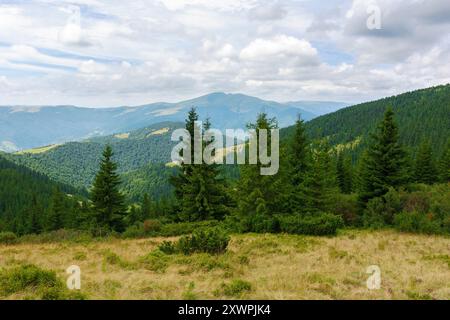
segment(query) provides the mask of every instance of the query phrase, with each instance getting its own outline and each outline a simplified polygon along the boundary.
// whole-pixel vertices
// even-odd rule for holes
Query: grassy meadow
[[[450,299],[450,237],[404,234],[389,230],[379,231],[359,231],[347,230],[334,237],[314,237],[289,235],[255,234],[233,235],[226,253],[221,255],[195,254],[188,256],[180,254],[166,255],[156,249],[162,241],[176,238],[152,238],[133,240],[111,239],[105,241],[63,242],[39,244],[27,243],[0,246],[0,271],[4,274],[23,265],[32,264],[44,270],[53,270],[64,284],[68,276],[64,271],[71,265],[78,265],[81,269],[81,292],[86,299]],[[0,277],[0,299],[40,299],[33,284],[25,286],[12,285],[13,290],[5,290],[8,279]],[[366,286],[366,268],[371,265],[378,265],[381,269],[382,284],[380,290],[368,290]]]

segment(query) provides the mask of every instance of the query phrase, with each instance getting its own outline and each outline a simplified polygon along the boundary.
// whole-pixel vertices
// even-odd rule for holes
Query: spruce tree
[[[313,214],[319,212],[327,212],[330,208],[332,199],[332,195],[336,192],[336,180],[334,176],[333,163],[328,143],[325,141],[321,141],[313,148],[310,168],[300,189],[303,205],[300,211],[304,214]]]
[[[126,207],[124,203],[124,197],[119,190],[119,187],[121,182],[118,174],[117,173],[117,164],[112,161],[113,152],[111,147],[107,145],[103,153],[103,157],[100,164],[100,169],[95,178],[93,186],[90,195],[93,206],[94,219],[97,227],[103,229],[111,229],[119,232],[124,230],[124,218],[126,214]]]
[[[261,170],[262,165],[258,158],[257,164],[250,164],[240,165],[240,178],[237,184],[237,196],[238,212],[241,218],[248,218],[248,215],[256,215],[258,204],[262,203],[261,200],[255,201],[259,198],[263,200],[265,209],[268,215],[272,215],[278,213],[286,212],[289,201],[290,194],[288,189],[290,182],[283,171],[286,166],[282,163],[280,165],[280,171],[275,175],[261,175]],[[268,130],[268,145],[271,144],[270,130],[278,128],[276,119],[267,117],[266,113],[259,114],[255,123],[248,125],[248,128],[256,131],[257,136],[259,136],[259,132],[262,128]],[[280,161],[287,157],[280,155]],[[246,148],[248,152],[249,147],[249,143],[247,143]],[[259,195],[256,199],[254,195]],[[282,149],[280,153],[284,153]]]
[[[291,182],[293,186],[299,186],[303,181],[306,173],[308,169],[309,160],[309,144],[305,132],[304,121],[299,117],[295,125],[295,130],[294,135],[289,145],[289,159],[290,171]]]
[[[380,197],[387,193],[390,187],[397,188],[405,184],[408,180],[408,176],[406,170],[406,154],[399,142],[398,129],[397,125],[394,120],[394,113],[392,109],[388,108],[384,115],[384,118],[378,126],[376,131],[372,136],[362,165],[361,176],[361,183],[359,197],[359,201],[363,207],[371,198]]]
[[[420,146],[416,158],[415,165],[414,180],[419,183],[432,184],[437,182],[437,170],[434,162],[433,157],[431,146],[428,141],[423,141]]]
[[[51,199],[50,207],[47,215],[46,230],[50,231],[59,229],[63,228],[64,224],[63,218],[67,214],[65,204],[65,196],[57,186],[53,191]]]
[[[145,192],[141,205],[141,217],[142,221],[143,221],[150,218],[154,218],[154,216],[151,216],[152,204],[152,203],[148,194],[146,193]]]
[[[439,162],[439,173],[440,181],[446,183],[450,183],[450,138],[442,154],[441,158]]]
[[[225,180],[220,176],[219,167],[215,164],[206,164],[203,160],[201,164],[182,164],[178,176],[174,177],[171,181],[175,188],[175,194],[177,195],[179,206],[179,216],[182,221],[195,221],[211,219],[222,219],[228,212],[228,205],[229,201],[225,184]],[[191,135],[191,158],[193,163],[194,157],[194,135],[196,130],[201,135],[212,127],[208,119],[201,129],[194,123],[199,119],[195,109],[191,109],[186,120],[186,129]],[[202,152],[212,141],[202,141]]]
[[[339,152],[337,159],[336,169],[337,177],[337,181],[340,191],[345,194],[350,194],[352,191],[352,166],[350,157],[345,156],[344,152]]]
[[[189,132],[191,139],[191,149],[190,147],[191,152],[190,157],[191,163],[182,162],[176,175],[170,177],[169,182],[174,188],[174,194],[175,192],[177,211],[179,212],[183,211],[183,197],[186,192],[185,190],[190,182],[189,180],[193,173],[194,147],[194,134],[196,130],[200,130],[196,126],[196,122],[199,118],[195,108],[191,108],[188,113],[187,119],[185,121],[185,129]],[[181,219],[189,221],[193,219],[187,215]],[[188,155],[183,154],[184,150],[180,152],[180,157],[187,157]]]
[[[32,199],[31,205],[28,210],[28,219],[27,224],[26,233],[31,234],[37,234],[41,232],[42,230],[42,225],[41,221],[43,214],[43,208],[38,202],[37,198],[35,194],[33,194]]]

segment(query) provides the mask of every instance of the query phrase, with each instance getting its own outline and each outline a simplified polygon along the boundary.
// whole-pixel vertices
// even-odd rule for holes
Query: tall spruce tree
[[[384,118],[378,126],[377,130],[371,137],[372,140],[364,157],[364,161],[361,172],[361,181],[359,197],[360,204],[364,207],[367,202],[373,198],[382,196],[387,193],[390,187],[397,188],[405,184],[408,180],[408,176],[406,170],[406,154],[399,142],[398,128],[395,122],[393,109],[389,107],[385,113]]]
[[[307,172],[310,159],[309,148],[309,143],[306,134],[304,125],[304,121],[299,117],[296,122],[294,135],[289,145],[289,159],[290,173],[291,181],[293,186],[298,187],[303,181]]]
[[[44,211],[42,207],[38,202],[37,198],[35,194],[33,194],[31,204],[27,211],[28,215],[28,217],[26,233],[31,234],[37,234],[41,232],[42,230],[42,221],[43,213]]]
[[[337,181],[340,191],[345,194],[350,194],[352,191],[352,169],[351,158],[345,155],[344,152],[339,152],[337,159],[336,169],[337,177]]]
[[[330,147],[326,141],[320,141],[313,147],[310,167],[304,181],[301,186],[300,190],[303,201],[303,205],[300,212],[304,214],[313,214],[319,212],[327,212],[330,208],[333,194],[337,191],[333,165],[334,166],[330,152]]]
[[[182,164],[180,170],[179,174],[171,179],[179,204],[179,216],[182,221],[195,221],[211,219],[222,219],[228,212],[228,205],[229,201],[225,185],[225,181],[221,176],[217,164],[206,164],[203,160],[201,164]],[[186,130],[191,134],[191,158],[193,163],[194,157],[194,135],[196,130],[201,135],[211,128],[211,122],[207,119],[202,129],[195,122],[199,119],[195,109],[191,109],[186,120]],[[202,137],[202,152],[210,144],[214,141],[205,141]]]
[[[429,141],[423,141],[419,147],[415,163],[414,180],[419,183],[432,184],[436,183],[438,179],[437,175],[438,175],[437,169],[434,162],[431,146]]]
[[[47,216],[46,228],[45,229],[49,231],[56,230],[63,228],[64,224],[63,218],[67,213],[65,203],[65,196],[57,186],[53,191],[50,205],[49,210]]]
[[[155,218],[154,214],[153,216],[152,213],[152,203],[148,194],[149,193],[145,193],[141,204],[141,218],[143,221],[150,218]]]
[[[450,183],[450,138],[443,152],[439,162],[439,175],[440,181],[446,183]]]
[[[119,190],[119,186],[121,182],[119,176],[116,171],[117,169],[117,164],[112,161],[113,152],[111,147],[108,144],[103,151],[103,157],[100,164],[100,169],[95,178],[93,186],[90,195],[93,206],[93,212],[95,223],[97,228],[106,229],[111,229],[119,232],[124,230],[124,218],[127,211],[124,202],[124,196]]]
[[[263,165],[258,159],[257,164],[248,165],[250,164],[240,165],[240,178],[236,186],[237,192],[237,196],[238,212],[241,217],[246,219],[258,212],[266,212],[267,215],[286,212],[286,207],[288,204],[289,193],[288,186],[291,184],[282,171],[284,167],[283,162],[280,166],[280,171],[275,175],[261,175],[261,168]],[[255,130],[258,137],[261,129],[268,129],[268,145],[271,146],[271,141],[270,130],[278,128],[278,126],[275,118],[268,118],[266,113],[259,114],[255,123],[248,125],[248,128]],[[264,210],[258,210],[258,205],[261,209],[264,201]],[[280,155],[281,161],[286,157]],[[246,146],[247,152],[249,148],[248,142]]]

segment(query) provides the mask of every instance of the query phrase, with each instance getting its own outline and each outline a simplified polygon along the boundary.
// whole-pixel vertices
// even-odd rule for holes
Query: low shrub
[[[189,254],[197,252],[203,252],[213,254],[219,254],[225,252],[231,237],[221,228],[216,227],[214,228],[203,228],[195,231],[190,235],[184,236],[179,239],[177,243],[177,250],[185,254]]]
[[[163,241],[158,247],[160,251],[166,254],[172,254],[176,253],[177,249],[173,242],[169,241]]]
[[[12,232],[0,232],[0,244],[13,244],[17,242],[17,236]]]
[[[407,232],[421,233],[430,234],[441,234],[446,232],[445,227],[441,224],[439,220],[433,218],[433,214],[424,214],[419,212],[413,211],[415,212],[403,212],[396,215],[394,219],[394,227],[400,231]]]
[[[118,266],[121,268],[126,269],[132,269],[134,268],[133,264],[123,259],[118,255],[110,250],[106,250],[103,254],[104,260],[105,263]]]
[[[221,290],[225,296],[238,298],[242,296],[245,292],[248,292],[252,290],[252,284],[248,282],[240,279],[236,279],[231,281],[231,282],[227,284],[223,283],[221,286]]]
[[[149,270],[159,273],[161,273],[165,272],[166,268],[168,267],[169,257],[163,252],[159,250],[154,250],[147,255],[141,258],[140,260],[144,267]]]
[[[161,229],[161,223],[159,220],[153,219],[148,219],[150,220],[145,220],[143,224],[143,232],[147,234],[153,232],[159,232]]]
[[[173,223],[162,225],[159,234],[161,236],[169,237],[172,236],[178,236],[182,235],[189,234],[200,228],[215,227],[220,223],[216,220],[206,220],[208,221],[191,222],[187,222]]]
[[[202,252],[212,254],[219,254],[225,252],[229,242],[230,238],[226,231],[218,227],[214,227],[212,228],[202,228],[195,231],[190,235],[183,236],[175,243],[164,241],[159,247],[160,251],[168,254],[177,253],[182,253],[186,255],[194,253],[200,253]]]
[[[332,213],[343,217],[345,225],[350,226],[357,225],[359,221],[359,217],[358,213],[359,211],[357,194],[336,194],[333,198],[332,205],[330,209]]]
[[[278,219],[275,218],[264,214],[256,214],[251,216],[248,220],[248,225],[247,229],[248,232],[263,233],[274,233],[279,232],[279,224]]]
[[[0,273],[0,294],[6,297],[12,294],[19,293],[30,293],[37,297],[41,299],[48,300],[86,299],[84,295],[78,292],[68,290],[62,281],[58,279],[55,272],[53,271],[44,270],[34,265],[29,264],[2,271]]]
[[[327,213],[318,213],[320,214],[308,215],[279,215],[278,218],[280,226],[281,231],[287,233],[293,234],[314,235],[318,236],[327,235],[335,235],[338,229],[343,227],[344,223],[342,217],[335,215]]]

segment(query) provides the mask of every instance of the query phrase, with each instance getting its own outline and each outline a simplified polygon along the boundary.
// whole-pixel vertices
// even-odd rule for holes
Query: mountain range
[[[11,152],[53,144],[59,144],[71,141],[77,141],[93,137],[106,135],[138,129],[157,123],[168,121],[176,122],[183,121],[189,108],[196,107],[201,118],[209,117],[214,127],[220,129],[231,128],[244,128],[247,123],[254,120],[258,112],[264,111],[271,117],[276,117],[281,127],[293,124],[299,113],[304,120],[310,120],[319,115],[345,107],[346,103],[336,102],[324,102],[304,101],[281,103],[261,99],[241,94],[229,94],[217,92],[202,96],[197,98],[176,103],[154,103],[135,107],[89,108],[62,105],[58,106],[6,106],[0,107],[0,151]]]
[[[118,164],[123,183],[122,188],[130,199],[136,200],[146,192],[155,197],[169,194],[170,190],[168,179],[174,169],[169,166],[171,149],[175,143],[170,140],[171,132],[175,129],[183,126],[183,122],[161,122],[135,130],[128,130],[105,136],[88,138],[82,141],[51,145],[2,155],[13,162],[50,177],[53,181],[84,189],[90,187],[97,170],[102,151],[106,144],[111,145],[115,154],[114,159]],[[354,154],[361,152],[368,143],[370,135],[382,118],[387,107],[392,107],[399,127],[400,139],[404,146],[413,153],[424,139],[429,140],[433,148],[435,156],[439,156],[450,135],[450,84],[411,92],[349,107],[336,112],[318,117],[305,123],[305,127],[310,139],[326,138],[333,147],[348,149]],[[286,127],[281,130],[281,139],[289,139],[295,127]],[[232,166],[226,166],[229,174],[234,175]]]

